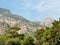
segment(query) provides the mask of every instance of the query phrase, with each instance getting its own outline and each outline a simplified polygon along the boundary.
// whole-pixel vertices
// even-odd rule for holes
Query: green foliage
[[[60,45],[60,19],[59,21],[55,21],[51,24],[53,24],[53,27],[49,28],[47,27],[44,29],[36,29],[38,30],[34,33],[34,37],[35,39],[32,38],[32,36],[28,36],[28,34],[26,38],[25,34],[19,34],[15,31],[17,31],[21,29],[18,27],[12,27],[7,30],[6,31],[6,35],[2,36],[0,36],[0,45]]]
[[[41,38],[42,34],[43,36],[44,29],[37,29],[37,31],[35,33],[35,39],[36,37],[35,43],[36,45],[40,45],[41,44],[41,40],[40,42]]]
[[[7,41],[5,45],[21,45],[20,40],[17,38],[14,39],[12,38],[8,40]]]
[[[14,37],[14,38],[18,36],[18,33],[16,31],[20,30],[22,28],[16,27],[11,27],[7,30],[6,31],[6,36],[11,37],[9,38],[13,37]]]
[[[53,23],[53,27],[50,28],[46,27],[46,30],[45,28],[43,32],[37,30],[35,34],[36,38],[36,45],[60,45],[60,21],[54,21]],[[40,43],[37,43],[38,42]]]
[[[0,37],[0,45],[5,45],[6,39],[5,37],[1,36]]]
[[[28,38],[24,39],[24,41],[23,45],[35,45],[34,42],[33,38],[31,37],[26,37]]]
[[[16,27],[11,27],[7,30],[20,30],[22,28]]]
[[[20,40],[23,40],[25,36],[24,34],[19,34],[21,35],[18,35]]]

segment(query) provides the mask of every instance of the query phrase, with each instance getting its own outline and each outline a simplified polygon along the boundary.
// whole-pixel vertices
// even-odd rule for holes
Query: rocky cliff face
[[[42,26],[45,27],[52,27],[54,25],[52,24],[53,20],[49,17],[47,18],[45,18],[41,23]]]
[[[5,34],[1,32],[3,32],[10,27],[12,27],[17,26],[21,28],[20,32],[19,30],[18,33],[22,33],[34,31],[38,28],[51,27],[52,27],[52,22],[54,21],[50,18],[47,18],[45,19],[41,22],[40,23],[36,22],[32,22],[28,20],[21,16],[14,14],[9,10],[8,9],[0,8],[0,34]]]
[[[10,27],[17,26],[21,28],[21,31],[25,32],[23,31],[27,32],[25,31],[30,30],[28,31],[33,30],[39,26],[41,26],[39,24],[32,22],[28,20],[21,16],[19,16],[15,14],[11,13],[11,11],[7,9],[1,8],[0,9],[0,30],[2,31],[3,29],[3,31],[9,28]]]

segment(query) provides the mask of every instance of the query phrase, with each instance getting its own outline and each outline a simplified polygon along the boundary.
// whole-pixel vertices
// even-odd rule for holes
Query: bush
[[[18,38],[12,39],[14,38],[10,39],[6,42],[6,44],[4,45],[21,45],[20,40]]]

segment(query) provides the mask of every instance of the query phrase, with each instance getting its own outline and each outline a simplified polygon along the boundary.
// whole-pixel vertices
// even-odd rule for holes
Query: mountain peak
[[[52,27],[53,25],[52,26],[53,19],[52,19],[49,17],[45,18],[41,23],[41,25],[45,27],[45,26],[48,27]]]
[[[8,14],[12,12],[8,9],[2,8],[0,8],[0,13],[3,14]]]

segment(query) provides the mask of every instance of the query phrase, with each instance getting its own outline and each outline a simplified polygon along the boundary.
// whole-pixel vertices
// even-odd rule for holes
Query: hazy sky
[[[10,9],[13,13],[18,14],[24,17],[29,20],[36,21],[37,21],[40,20],[38,21],[42,20],[47,17],[50,17],[54,19],[58,19],[59,16],[60,18],[60,0],[0,0],[0,8],[3,8]]]

